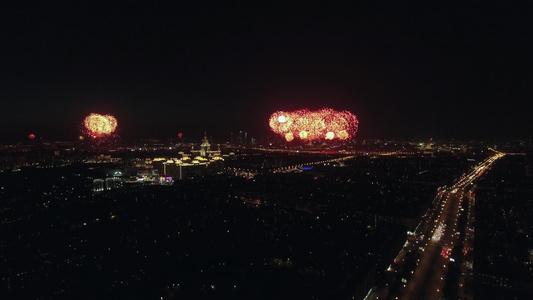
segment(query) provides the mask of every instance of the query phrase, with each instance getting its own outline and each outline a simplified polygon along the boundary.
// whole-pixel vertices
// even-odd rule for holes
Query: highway
[[[473,181],[479,177],[498,159],[506,155],[498,152],[473,168],[469,173],[463,175],[453,186],[440,188],[430,208],[423,217],[414,232],[409,232],[407,241],[387,270],[390,274],[390,282],[370,291],[365,299],[398,299],[411,300],[415,299],[436,300],[442,297],[449,269],[454,261],[463,262],[462,253],[467,253],[470,242],[465,240],[470,222],[464,218],[471,216],[471,204],[463,201],[472,201]],[[464,268],[460,267],[455,276],[448,278],[448,293],[453,293],[457,299],[469,299],[469,295],[461,289],[462,285],[459,279]],[[458,222],[462,215],[464,222]]]

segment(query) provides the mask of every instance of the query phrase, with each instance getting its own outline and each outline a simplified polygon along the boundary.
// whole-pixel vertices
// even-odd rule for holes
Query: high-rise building
[[[218,149],[219,150],[211,150],[211,145],[209,142],[206,134],[204,134],[204,137],[200,146],[200,150],[195,150],[193,147],[191,150],[191,154],[193,157],[198,156],[205,158],[210,157],[215,157],[220,156],[220,145]]]
[[[110,190],[115,189],[121,187],[121,179],[117,177],[110,177],[105,179],[105,188],[106,190]]]
[[[208,153],[210,150],[210,145],[207,138],[206,134],[204,134],[204,137],[202,143],[200,147],[200,156],[205,157],[207,157]]]
[[[93,182],[93,192],[99,192],[104,191],[104,180],[102,179],[94,179]]]

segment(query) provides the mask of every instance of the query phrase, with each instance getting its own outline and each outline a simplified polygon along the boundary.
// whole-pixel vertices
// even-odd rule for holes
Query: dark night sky
[[[531,20],[531,7],[508,1],[488,5],[478,1],[421,1],[416,6],[414,1],[368,1],[364,4],[339,5],[329,1],[283,1],[292,3],[249,1],[212,1],[126,2],[122,4],[90,1],[39,2],[3,1],[0,5],[0,141],[23,140],[31,132],[47,139],[76,139],[83,118],[90,112],[110,113],[117,116],[122,137],[175,137],[179,131],[194,137],[205,130],[222,139],[226,138],[231,130],[245,130],[258,137],[265,136],[269,131],[267,121],[270,114],[277,110],[333,108],[352,111],[360,120],[359,138],[499,138],[532,137],[533,122],[530,118],[533,80],[533,26]]]

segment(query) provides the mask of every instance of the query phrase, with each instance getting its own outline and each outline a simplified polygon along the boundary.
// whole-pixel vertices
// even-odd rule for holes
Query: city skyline
[[[483,142],[428,142],[368,140],[362,143],[300,145],[288,148],[283,140],[267,145],[247,145],[242,139],[233,144],[216,145],[204,137],[201,143],[168,144],[151,139],[136,146],[111,144],[104,146],[74,142],[29,143],[3,147],[0,163],[3,238],[0,242],[0,257],[3,261],[0,294],[7,298],[147,298],[260,299],[328,298],[333,299],[434,299],[445,298],[486,299],[531,298],[531,237],[531,141],[495,144]],[[106,134],[113,127],[114,119],[109,116],[93,115],[86,120],[93,125],[100,119],[103,130],[92,134]]]
[[[498,3],[480,6],[473,4],[361,4],[341,5],[307,3],[182,3],[167,4],[159,3],[130,5],[74,3],[55,6],[50,3],[2,4],[0,12],[4,25],[0,30],[5,42],[0,50],[2,65],[0,91],[3,107],[0,113],[0,141],[21,141],[31,133],[40,138],[73,140],[78,136],[83,119],[90,113],[111,114],[118,119],[118,135],[125,138],[176,138],[180,132],[189,137],[201,135],[205,131],[217,136],[241,130],[258,137],[269,135],[268,118],[275,111],[304,109],[317,110],[326,107],[355,114],[361,123],[356,138],[529,138],[533,127],[527,107],[531,94],[531,27],[525,8],[519,5]]]

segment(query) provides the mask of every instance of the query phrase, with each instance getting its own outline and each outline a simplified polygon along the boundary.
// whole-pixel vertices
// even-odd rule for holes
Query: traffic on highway
[[[472,258],[474,229],[472,225],[475,186],[474,181],[482,175],[491,165],[506,154],[500,152],[496,153],[477,165],[468,173],[463,174],[451,187],[440,187],[428,211],[424,215],[413,232],[408,232],[406,242],[393,261],[387,269],[389,275],[385,283],[370,290],[364,299],[402,299],[406,300],[419,299],[429,300],[450,297],[456,299],[472,299],[472,291],[466,288],[464,283],[471,274],[472,270]]]

